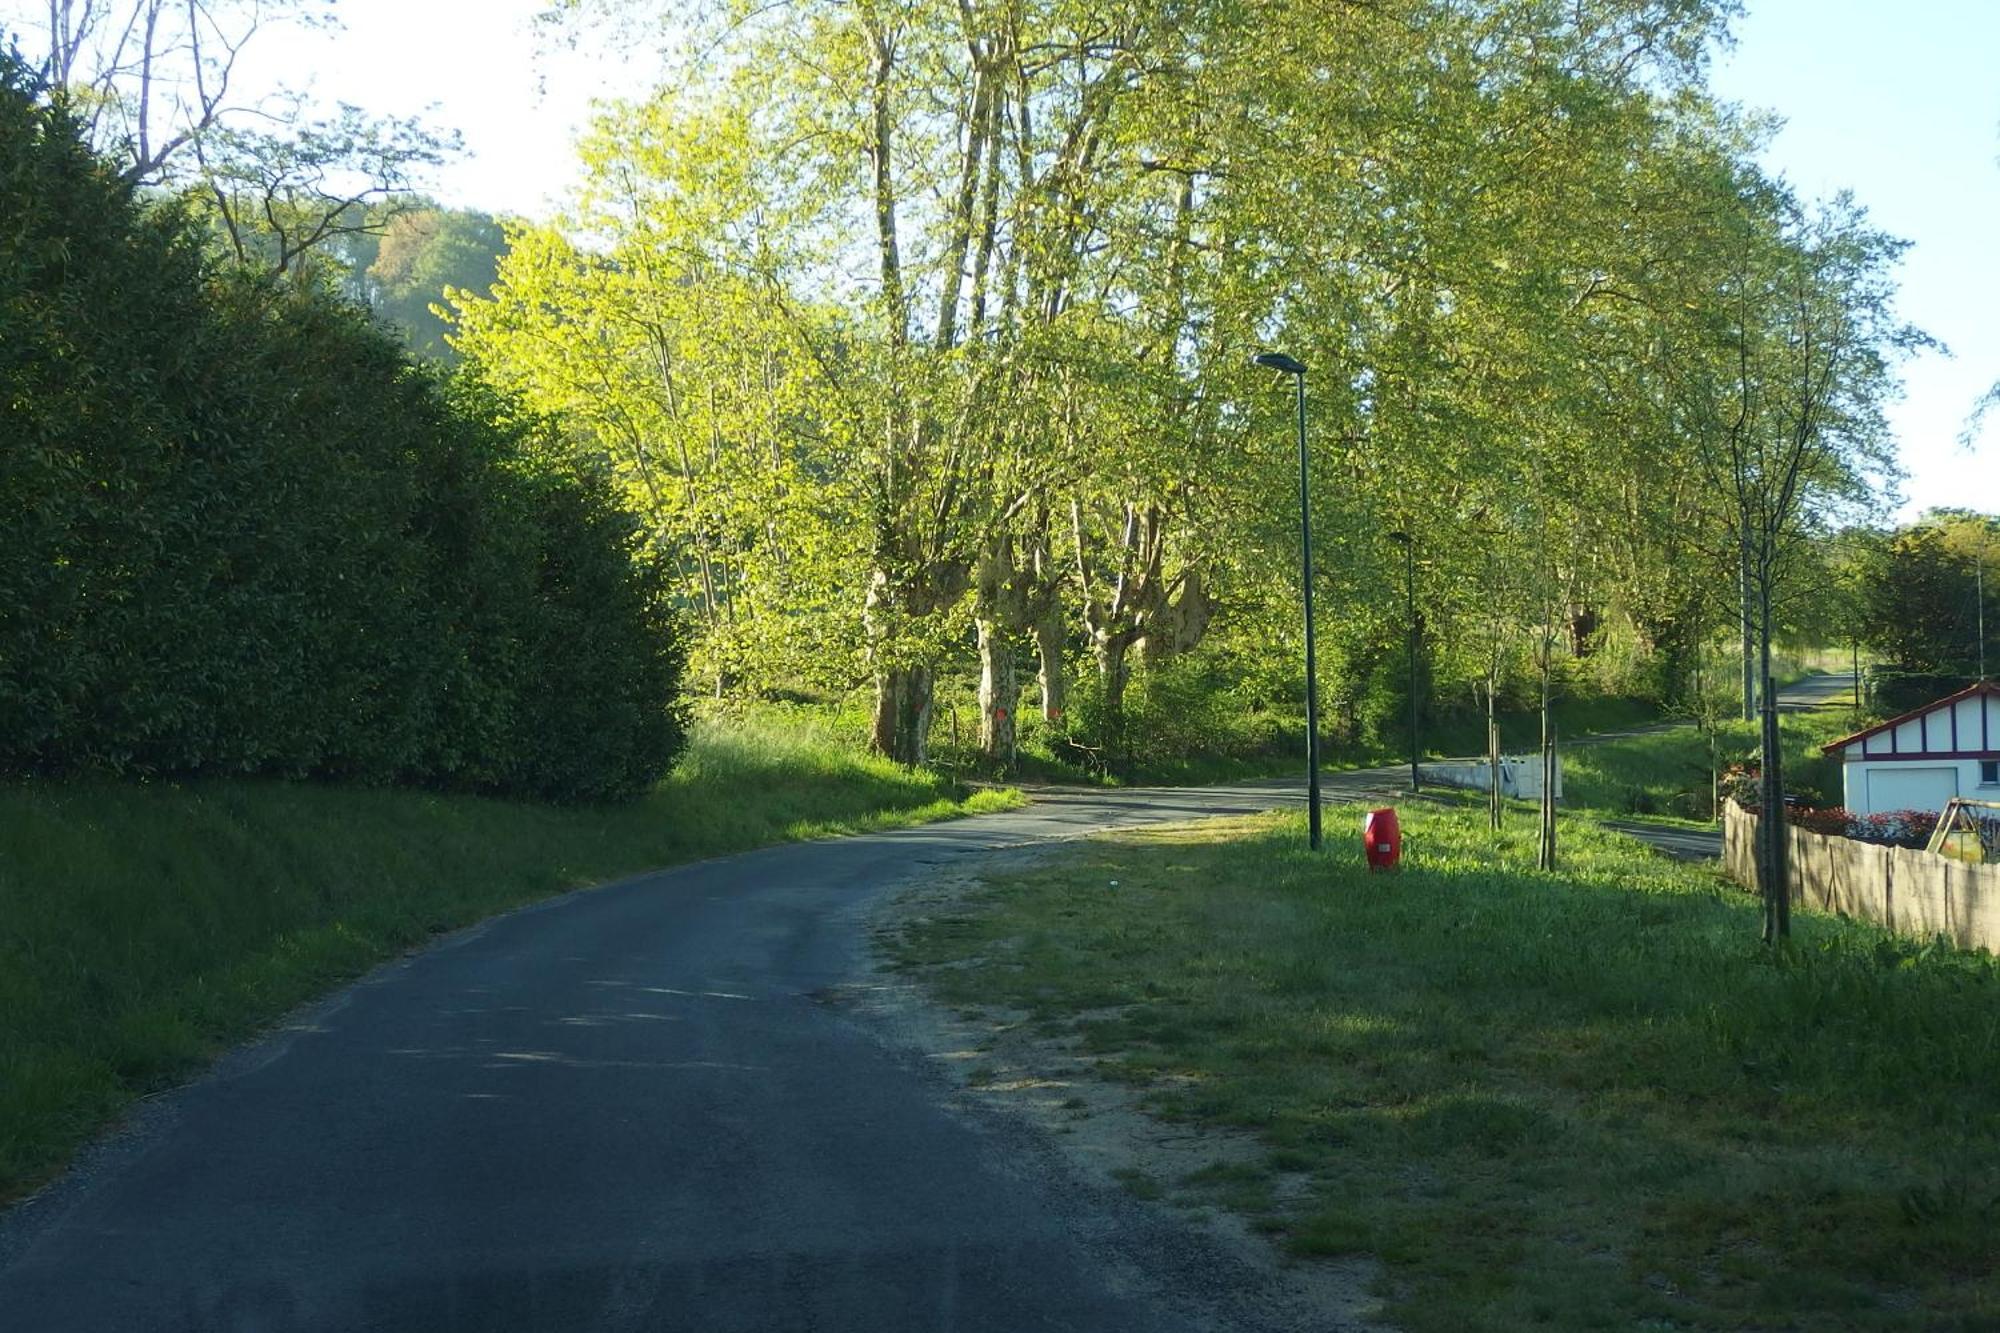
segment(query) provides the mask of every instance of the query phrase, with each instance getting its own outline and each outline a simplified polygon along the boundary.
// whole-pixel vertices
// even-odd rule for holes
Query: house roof
[[[1827,743],[1822,748],[1822,754],[1832,755],[1850,745],[1889,731],[1907,722],[1915,720],[1922,716],[1951,706],[1964,699],[1983,696],[2000,696],[2000,686],[1990,681],[1981,680],[1964,689],[1855,733]]]

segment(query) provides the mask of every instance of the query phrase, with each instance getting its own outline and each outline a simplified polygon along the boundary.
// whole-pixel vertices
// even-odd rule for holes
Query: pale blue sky
[[[2000,264],[1993,247],[2000,223],[2000,0],[1751,0],[1735,50],[1716,59],[1713,82],[1720,95],[1787,118],[1765,161],[1810,198],[1850,188],[1883,228],[1914,242],[1903,271],[1902,315],[1950,345],[1955,356],[1925,355],[1908,367],[1908,396],[1892,410],[1908,478],[1902,515],[1943,503],[2000,512],[2000,414],[1969,453],[1956,440],[1976,398],[2000,373]],[[640,90],[653,63],[643,58],[629,66],[600,51],[586,56],[539,48],[530,21],[541,0],[341,0],[343,35],[270,33],[255,63],[259,70],[314,71],[318,93],[387,111],[414,112],[436,102],[435,119],[463,130],[472,155],[441,175],[439,189],[446,198],[495,210],[544,214],[575,174],[570,144],[594,97]]]
[[[2000,512],[2000,413],[1968,453],[1956,443],[1974,400],[2000,376],[2000,45],[2000,0],[1751,0],[1735,51],[1717,59],[1712,82],[1722,97],[1775,111],[1788,121],[1764,159],[1810,198],[1849,188],[1882,228],[1913,242],[1902,269],[1901,313],[1949,346],[1954,356],[1925,355],[1907,367],[1907,397],[1891,411],[1908,477],[1904,514],[1938,504]]]

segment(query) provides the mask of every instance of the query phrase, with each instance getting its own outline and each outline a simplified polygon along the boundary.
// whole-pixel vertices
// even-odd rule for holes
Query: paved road
[[[992,849],[1123,825],[1256,810],[1297,798],[1296,784],[1268,783],[1228,790],[1053,793],[1023,811],[884,835],[782,847],[653,874],[502,918],[377,973],[182,1090],[151,1102],[128,1130],[94,1152],[62,1183],[0,1220],[0,1328],[12,1333],[70,1330],[742,1330],[1145,1330],[1298,1328],[1259,1306],[1265,1284],[1241,1262],[1155,1211],[1080,1183],[1031,1132],[956,1104],[943,1079],[826,1000],[829,989],[863,975],[865,905],[887,885],[930,865]]]
[[[1821,675],[1812,675],[1778,689],[1778,703],[1781,711],[1804,711],[1820,708],[1852,707],[1854,698],[1854,675],[1850,672]]]

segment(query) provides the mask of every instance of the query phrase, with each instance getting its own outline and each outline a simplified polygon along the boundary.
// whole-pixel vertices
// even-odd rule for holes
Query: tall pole
[[[1983,542],[1975,569],[1975,583],[1977,608],[1978,668],[1979,677],[1982,681],[1986,679],[1986,636],[1984,626],[1983,570],[1985,550]]]
[[[1740,611],[1739,620],[1741,635],[1742,719],[1747,722],[1756,719],[1757,683],[1750,554],[1750,541],[1746,518],[1739,529],[1740,585]]]
[[[1408,672],[1411,788],[1413,794],[1420,790],[1419,755],[1420,751],[1418,685],[1419,628],[1416,616],[1414,597],[1414,534],[1406,534],[1406,600],[1409,623]]]
[[[1313,568],[1310,519],[1309,463],[1306,420],[1305,372],[1301,365],[1294,374],[1296,391],[1300,502],[1305,650],[1309,829],[1309,846],[1316,851],[1322,847],[1322,832],[1319,741],[1313,601]]]
[[[1294,376],[1296,398],[1305,649],[1309,840],[1312,850],[1321,849],[1322,837],[1319,736],[1313,601],[1313,571],[1310,518],[1309,460],[1306,422],[1305,365],[1284,353],[1269,352],[1252,356],[1253,364]]]

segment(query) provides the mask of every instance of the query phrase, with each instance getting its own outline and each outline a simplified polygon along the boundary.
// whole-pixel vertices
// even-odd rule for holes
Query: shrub
[[[1790,824],[1810,832],[1837,837],[1847,837],[1856,817],[1843,807],[1836,806],[1824,808],[1796,807],[1787,809],[1787,819]]]
[[[681,648],[655,572],[636,558],[639,537],[603,475],[569,456],[554,433],[475,381],[446,382],[416,365],[361,312],[310,284],[282,283],[213,264],[200,227],[174,206],[149,206],[87,149],[63,108],[39,106],[3,60],[0,64],[0,443],[0,489],[10,508],[0,535],[0,773],[258,773],[420,783],[586,800],[632,793],[666,770],[682,734],[675,702]]]
[[[1939,819],[1939,812],[1918,810],[1902,810],[1879,813],[1853,819],[1848,836],[1864,842],[1919,849],[1927,845]]]

